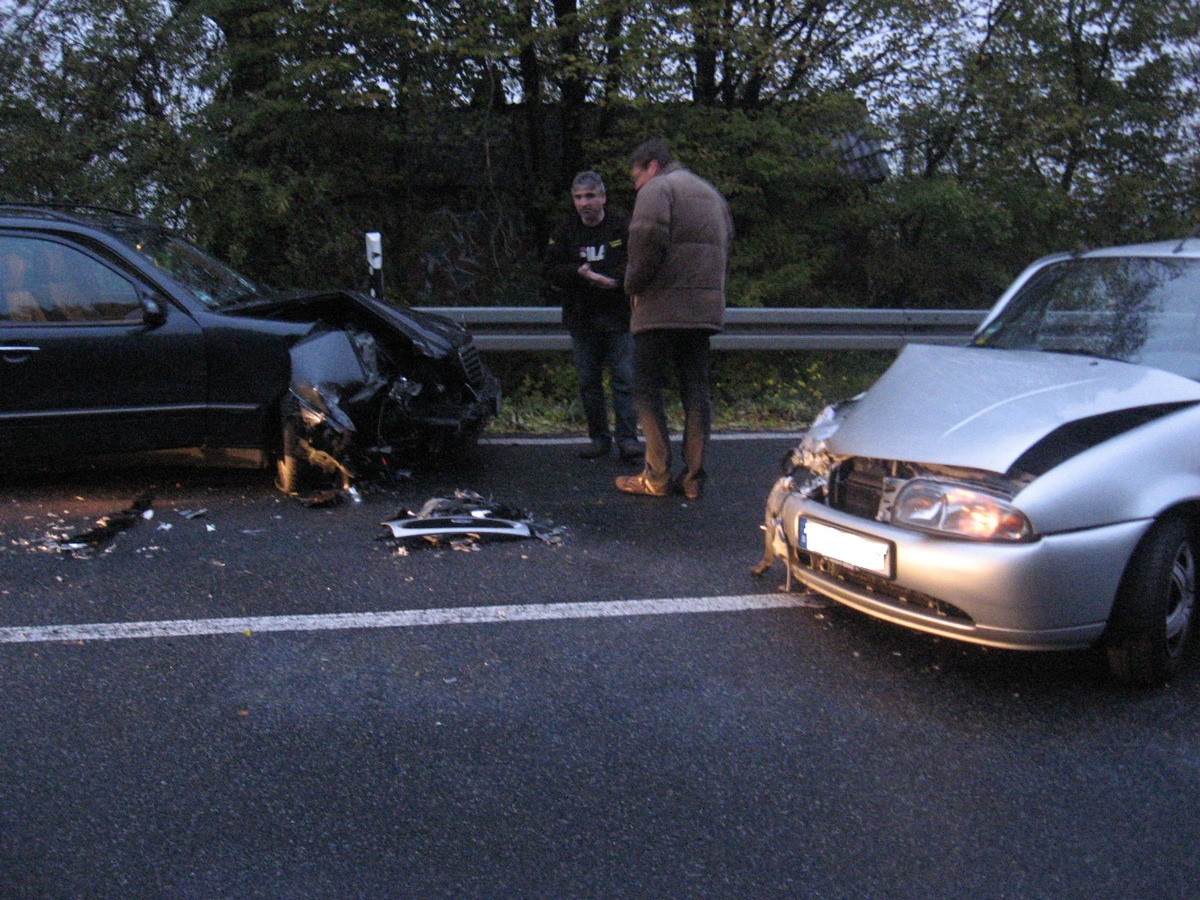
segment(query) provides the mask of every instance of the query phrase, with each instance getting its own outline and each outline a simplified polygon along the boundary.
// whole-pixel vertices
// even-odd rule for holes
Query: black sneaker
[[[626,462],[641,460],[644,456],[644,452],[642,446],[636,441],[625,441],[618,443],[618,450],[621,459]]]
[[[579,452],[579,457],[585,459],[593,459],[606,456],[610,453],[612,445],[610,440],[592,440],[589,446]]]

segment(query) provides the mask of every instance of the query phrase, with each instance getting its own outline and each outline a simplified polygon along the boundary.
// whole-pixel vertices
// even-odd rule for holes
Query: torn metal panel
[[[487,511],[481,511],[475,515],[464,516],[394,519],[384,523],[394,538],[459,536],[464,535],[474,537],[486,536],[493,537],[529,538],[533,535],[528,523],[492,517]]]
[[[790,453],[783,458],[781,466],[783,473],[791,482],[790,487],[806,496],[818,494],[825,490],[829,473],[843,457],[831,453],[828,448],[829,441],[839,429],[844,412],[854,401],[828,405],[821,411]]]
[[[369,382],[372,376],[361,358],[352,338],[345,330],[319,333],[298,343],[290,349],[292,364],[292,386],[306,392],[311,392],[326,384],[336,385],[339,390],[356,391]]]
[[[781,516],[785,502],[790,495],[795,494],[804,497],[824,497],[827,493],[830,474],[844,458],[831,453],[828,448],[829,441],[838,430],[844,414],[859,398],[855,397],[850,400],[828,405],[817,416],[796,445],[781,461],[782,476],[774,484],[768,496],[764,526],[764,554],[750,572],[757,577],[769,570],[777,556],[787,553],[787,544]],[[789,566],[787,589],[791,586]]]
[[[529,512],[484,498],[475,492],[460,490],[452,497],[435,497],[427,501],[419,511],[384,522],[392,539],[399,540],[402,549],[422,541],[432,544],[447,542],[456,549],[474,549],[463,545],[464,541],[536,538],[553,545],[560,545],[566,529],[535,520]]]
[[[395,453],[422,442],[437,451],[448,445],[471,445],[496,405],[487,371],[470,369],[463,358],[442,352],[434,359],[421,354],[426,344],[402,346],[393,339],[387,347],[375,334],[347,322],[339,329],[315,334],[291,347],[292,381],[282,405],[283,458],[280,469],[280,488],[294,496],[335,481],[345,491],[360,477],[390,471]]]

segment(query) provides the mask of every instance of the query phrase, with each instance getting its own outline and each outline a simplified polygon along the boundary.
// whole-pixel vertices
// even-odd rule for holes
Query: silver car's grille
[[[859,457],[853,457],[841,461],[829,472],[826,503],[834,509],[864,518],[888,522],[897,491],[910,479],[921,477],[939,478],[976,486],[999,495],[1012,497],[1033,480],[1034,476],[1028,474],[1004,475],[977,470],[939,466],[928,466],[899,461]]]
[[[888,460],[854,457],[841,462],[830,474],[828,504],[839,511],[874,520],[878,515],[888,482],[893,482],[898,478],[911,478],[915,473],[909,465]]]

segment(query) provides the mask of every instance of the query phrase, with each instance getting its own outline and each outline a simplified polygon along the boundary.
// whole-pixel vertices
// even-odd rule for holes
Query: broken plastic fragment
[[[77,558],[89,558],[95,555],[118,534],[130,528],[141,519],[150,519],[154,515],[151,506],[153,494],[148,491],[135,498],[128,507],[118,512],[101,517],[91,529],[75,535],[59,535],[49,534],[35,545],[39,549],[66,552]]]
[[[436,497],[427,501],[418,512],[384,522],[392,538],[401,541],[401,547],[419,545],[418,541],[437,545],[446,540],[454,549],[468,552],[479,549],[477,543],[485,539],[512,539],[537,538],[554,545],[561,544],[564,530],[536,520],[526,511],[486,499],[472,491],[458,490],[452,498]]]
[[[528,523],[496,518],[486,514],[482,516],[419,517],[389,520],[383,524],[391,530],[393,538],[457,536],[505,536],[517,538],[528,538],[533,536]]]

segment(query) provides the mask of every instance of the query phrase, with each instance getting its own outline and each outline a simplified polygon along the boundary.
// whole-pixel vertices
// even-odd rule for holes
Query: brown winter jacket
[[[673,160],[640,188],[630,222],[625,288],[633,306],[630,330],[635,333],[648,330],[674,328],[720,331],[723,327],[725,282],[733,233],[732,219],[727,204],[716,188]]]

